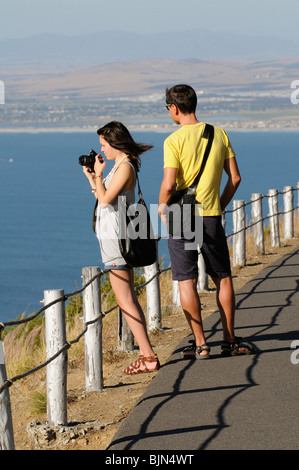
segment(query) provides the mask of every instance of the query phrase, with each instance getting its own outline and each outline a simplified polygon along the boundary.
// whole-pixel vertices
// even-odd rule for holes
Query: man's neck
[[[185,115],[181,114],[180,118],[179,123],[181,126],[190,125],[198,124],[200,121],[199,122],[194,113]]]

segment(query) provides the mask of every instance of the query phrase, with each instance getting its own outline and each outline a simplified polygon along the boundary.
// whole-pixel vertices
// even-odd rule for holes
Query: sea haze
[[[1,298],[0,321],[12,320],[24,312],[28,314],[38,309],[43,298],[43,291],[49,289],[64,289],[67,294],[82,286],[81,272],[83,267],[101,265],[100,254],[97,240],[92,231],[91,220],[95,200],[78,161],[79,155],[89,153],[90,149],[100,150],[97,133],[0,133],[0,188],[1,193],[0,230],[1,239],[0,252],[1,265],[0,272],[0,294]],[[298,164],[299,132],[230,132],[230,138],[235,151],[242,176],[242,182],[235,198],[249,201],[253,192],[267,193],[269,189],[283,190],[286,185],[296,186],[299,179]],[[168,134],[134,132],[135,140],[154,145],[154,149],[143,155],[140,177],[142,191],[147,204],[157,204],[159,190],[163,172],[163,142]],[[159,255],[164,257],[164,265],[169,265],[169,259],[166,241],[159,242]],[[231,222],[228,216],[227,233],[231,231]],[[294,199],[297,205],[297,191]]]

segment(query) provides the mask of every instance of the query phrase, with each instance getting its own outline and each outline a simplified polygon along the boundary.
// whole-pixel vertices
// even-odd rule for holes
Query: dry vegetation
[[[73,450],[78,449],[106,449],[113,436],[123,420],[129,413],[155,374],[141,374],[137,376],[126,376],[122,374],[122,368],[130,363],[138,354],[137,350],[126,354],[117,350],[117,329],[118,313],[116,309],[104,318],[103,332],[104,356],[104,392],[85,393],[84,350],[84,339],[72,346],[68,353],[68,421],[81,423],[96,420],[102,423],[102,429],[89,432],[84,436],[60,448]],[[26,430],[26,425],[36,419],[46,423],[46,368],[14,384],[10,389],[16,450],[32,449]],[[44,321],[42,317],[8,331],[4,339],[7,371],[8,377],[12,377],[39,364],[45,360]],[[162,315],[162,329],[151,334],[151,340],[162,364],[166,362],[180,341],[190,333],[181,309],[173,307],[171,275],[169,271],[160,276]],[[266,266],[296,247],[299,243],[298,238],[282,242],[281,248],[271,248],[268,233],[266,239],[266,254],[260,255],[254,254],[252,237],[248,236],[247,247],[247,266],[233,269],[234,284],[237,291]],[[81,299],[77,296],[70,301],[67,310],[67,337],[70,341],[82,331],[82,314]],[[210,285],[209,291],[201,294],[204,318],[216,310],[214,286]],[[115,301],[109,292],[109,285],[106,283],[103,295],[103,310]],[[146,312],[146,296],[144,288],[139,295],[140,303]],[[55,443],[51,448],[55,449]]]

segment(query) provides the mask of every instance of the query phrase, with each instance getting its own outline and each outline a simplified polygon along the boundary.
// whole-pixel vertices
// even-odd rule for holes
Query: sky
[[[159,32],[167,32],[191,30],[204,28],[215,32],[228,32],[250,36],[271,36],[299,41],[299,30],[298,26],[299,10],[299,0],[251,0],[244,2],[240,0],[214,0],[210,1],[202,0],[0,0],[0,39],[28,37],[40,33],[52,33],[70,35],[78,35],[93,32],[114,30],[148,34]]]

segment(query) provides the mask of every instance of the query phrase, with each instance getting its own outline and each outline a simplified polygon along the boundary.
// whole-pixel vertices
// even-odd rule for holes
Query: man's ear
[[[180,113],[180,112],[179,108],[175,105],[174,104],[175,108],[175,114],[177,117]]]

